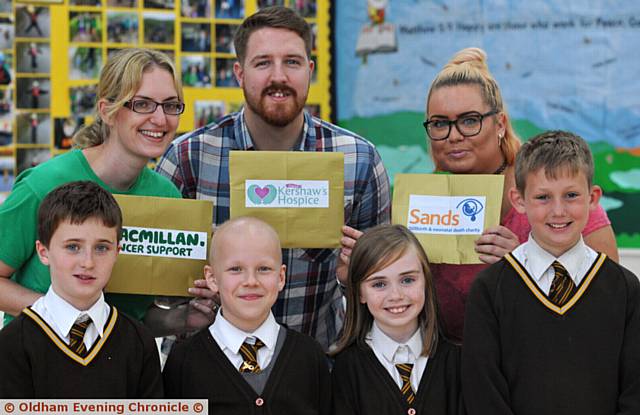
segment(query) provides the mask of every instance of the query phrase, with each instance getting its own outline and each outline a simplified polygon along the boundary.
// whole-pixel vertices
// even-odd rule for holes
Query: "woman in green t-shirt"
[[[184,109],[182,86],[179,75],[170,59],[163,53],[145,49],[124,49],[113,54],[102,69],[97,91],[94,121],[77,132],[73,139],[77,148],[21,173],[17,178],[11,193],[0,207],[0,309],[10,318],[18,314],[48,290],[50,281],[48,269],[40,263],[34,249],[36,237],[36,212],[45,195],[59,185],[75,180],[93,180],[112,193],[146,196],[182,197],[172,182],[147,168],[148,160],[160,157],[175,136],[180,116]],[[154,296],[110,295],[107,300],[121,310],[141,320],[153,309]],[[155,335],[185,330],[184,324],[176,323],[184,320],[184,312],[181,319],[165,315],[161,318],[152,318]],[[189,320],[204,325],[211,315],[211,300],[203,299],[191,307],[197,315]]]

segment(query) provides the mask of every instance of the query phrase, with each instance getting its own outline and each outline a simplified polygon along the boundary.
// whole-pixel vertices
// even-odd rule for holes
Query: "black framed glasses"
[[[148,114],[155,112],[159,104],[162,108],[163,112],[167,115],[179,115],[184,112],[185,104],[179,101],[157,102],[149,99],[137,98],[124,103],[124,106],[137,113]]]
[[[434,141],[439,141],[447,139],[450,135],[452,126],[454,125],[460,134],[465,137],[471,137],[479,134],[482,128],[482,123],[484,118],[497,114],[499,111],[495,109],[483,114],[476,111],[463,114],[455,120],[442,119],[438,118],[433,119],[423,122],[423,125],[430,139]]]

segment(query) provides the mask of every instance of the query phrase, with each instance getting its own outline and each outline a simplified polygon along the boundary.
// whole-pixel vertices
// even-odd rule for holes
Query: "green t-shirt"
[[[17,177],[10,195],[0,207],[0,260],[17,270],[11,278],[23,286],[40,293],[46,293],[50,285],[49,269],[41,263],[35,251],[35,242],[37,238],[37,214],[39,206],[46,194],[58,186],[71,181],[88,180],[95,182],[110,192],[116,194],[181,198],[181,194],[171,181],[148,168],[144,168],[131,188],[124,192],[111,188],[96,175],[80,150],[73,150],[23,172]],[[115,294],[106,294],[106,301],[140,321],[144,316],[145,312],[153,302],[154,296]],[[5,314],[5,325],[13,318]]]

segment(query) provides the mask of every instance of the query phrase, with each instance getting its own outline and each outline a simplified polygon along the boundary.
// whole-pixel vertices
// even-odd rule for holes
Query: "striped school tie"
[[[549,297],[553,303],[560,307],[561,307],[570,299],[576,288],[576,286],[565,267],[556,260],[552,264],[555,274],[549,294]]]
[[[404,364],[396,364],[395,366],[402,379],[402,385],[401,392],[408,404],[412,404],[415,398],[415,395],[410,383],[411,372],[413,368],[413,364],[406,363]]]
[[[87,328],[91,322],[91,319],[86,315],[81,315],[76,321],[73,325],[69,333],[70,341],[69,346],[71,350],[75,352],[78,356],[85,357],[87,353],[86,347],[84,343],[84,336],[86,332]]]
[[[255,344],[250,344],[245,341],[241,346],[239,352],[242,357],[243,357],[243,361],[239,369],[240,373],[245,373],[249,372],[254,373],[260,373],[261,369],[257,361],[257,353],[260,348],[264,346],[264,343],[257,338]]]

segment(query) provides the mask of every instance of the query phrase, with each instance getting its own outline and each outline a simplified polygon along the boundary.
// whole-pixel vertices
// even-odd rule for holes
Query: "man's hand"
[[[338,280],[343,285],[347,284],[348,268],[352,251],[357,239],[364,233],[360,231],[345,225],[342,228],[343,237],[341,239],[341,248],[336,271]]]
[[[214,320],[219,303],[217,293],[215,293],[208,288],[204,279],[194,280],[194,286],[189,289],[189,293],[196,296],[196,298],[182,297],[157,297],[153,306],[148,309],[144,319],[144,324],[150,329],[155,337],[161,337],[169,335],[175,335],[204,328],[211,324]]]
[[[205,279],[199,279],[194,281],[194,287],[189,288],[189,293],[197,297],[193,299],[188,303],[188,308],[186,324],[187,331],[195,330],[206,327],[214,321],[216,313],[220,303],[218,293],[212,291],[207,285]]]

